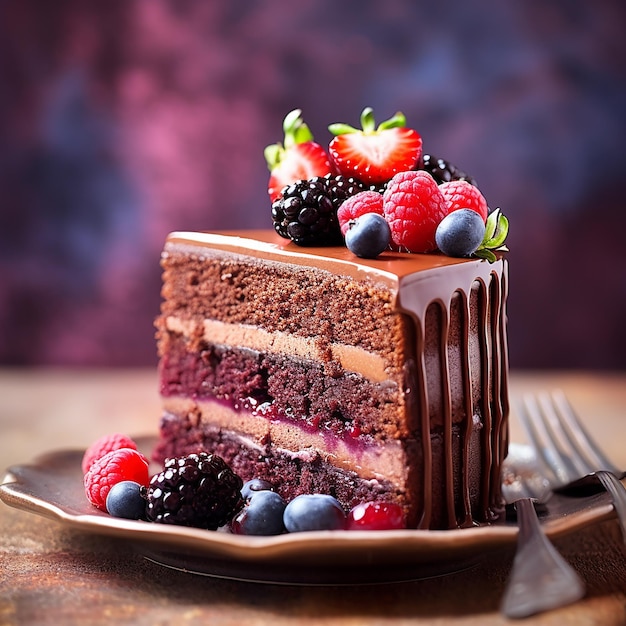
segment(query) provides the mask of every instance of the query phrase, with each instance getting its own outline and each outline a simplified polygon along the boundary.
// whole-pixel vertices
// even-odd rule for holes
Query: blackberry
[[[386,189],[388,184],[388,181],[381,183],[374,183],[364,186],[364,190],[369,191],[373,191],[381,194],[382,195]]]
[[[455,180],[464,180],[473,185],[477,186],[475,179],[449,162],[441,158],[428,154],[424,154],[421,159],[417,169],[422,169],[430,173],[438,184]]]
[[[290,239],[299,245],[340,245],[343,241],[337,217],[337,210],[344,200],[367,188],[359,180],[338,175],[328,174],[323,177],[316,177],[294,183],[284,188],[281,197],[272,204],[272,218],[276,232],[284,238]]]
[[[241,495],[242,479],[234,473],[221,457],[213,454],[199,453],[166,460],[163,471],[153,476],[147,489],[146,517],[149,521],[168,524],[175,524],[213,530],[228,523],[242,504]]]

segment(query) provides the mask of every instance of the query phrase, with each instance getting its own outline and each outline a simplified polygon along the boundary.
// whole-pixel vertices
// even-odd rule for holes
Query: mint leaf
[[[497,261],[497,257],[491,250],[482,248],[484,249],[478,249],[474,254],[474,256],[487,260],[490,263]]]
[[[474,256],[488,260],[491,263],[495,262],[497,258],[493,251],[509,251],[504,243],[508,235],[509,227],[509,221],[502,213],[499,207],[488,216],[484,238],[481,244],[474,254]]]
[[[486,221],[486,227],[485,234],[483,240],[483,245],[493,237],[495,233],[497,226],[499,209],[497,209],[489,215]]]

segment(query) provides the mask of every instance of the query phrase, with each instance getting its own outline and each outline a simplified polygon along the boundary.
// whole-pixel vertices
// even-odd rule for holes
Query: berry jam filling
[[[362,432],[360,427],[352,421],[344,420],[338,415],[332,420],[323,420],[320,415],[298,417],[291,411],[282,411],[275,402],[268,400],[260,402],[254,398],[249,397],[230,405],[237,411],[248,411],[251,415],[262,417],[273,422],[297,422],[300,429],[305,432],[322,434],[326,440],[327,447],[332,448],[332,439],[339,438],[349,445],[353,445],[356,440],[371,441],[371,437],[362,437]]]

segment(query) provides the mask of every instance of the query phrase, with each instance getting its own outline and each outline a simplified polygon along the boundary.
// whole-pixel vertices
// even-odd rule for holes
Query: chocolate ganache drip
[[[423,508],[418,528],[432,528],[435,514],[433,493],[443,491],[444,511],[435,525],[451,528],[470,526],[474,520],[493,521],[502,505],[500,469],[506,453],[508,439],[506,418],[508,414],[506,321],[507,265],[503,258],[492,264],[485,262],[459,265],[454,273],[433,271],[401,278],[396,306],[411,318],[415,325],[415,367],[410,370],[414,380],[408,380],[406,386],[407,394],[417,393],[410,404],[416,413],[413,422],[419,433],[422,449],[422,473],[415,479],[423,481]],[[480,427],[480,460],[483,469],[480,484],[480,511],[471,511],[470,490],[477,488],[471,485],[472,468],[470,464],[472,445],[476,424]],[[431,433],[439,426],[441,430],[441,459],[434,459]],[[453,407],[452,385],[462,385],[463,407]],[[471,344],[471,324],[477,324],[478,345]],[[461,448],[461,465],[455,467],[455,445]],[[437,345],[429,346],[426,337],[439,337]],[[428,323],[438,324],[436,332],[427,333]],[[453,308],[456,319],[451,327],[451,319]],[[439,364],[437,368],[432,367],[434,360]],[[453,429],[458,423],[458,435]]]

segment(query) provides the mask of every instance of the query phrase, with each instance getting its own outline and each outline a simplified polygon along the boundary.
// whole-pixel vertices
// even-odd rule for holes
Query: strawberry
[[[313,135],[301,117],[301,110],[297,109],[287,114],[283,123],[283,128],[285,136],[284,143],[271,144],[265,148],[264,154],[270,173],[268,185],[268,193],[272,202],[279,198],[284,187],[300,180],[306,180],[316,176],[324,176],[331,172],[331,165],[327,154],[323,147],[313,141]]]
[[[393,243],[401,249],[416,253],[423,253],[430,252],[436,249],[435,234],[437,227],[441,221],[448,213],[447,204],[433,177],[428,173],[422,170],[402,172],[391,178],[383,195],[383,209],[385,218],[389,224],[391,230]]]
[[[417,164],[422,154],[422,141],[420,136],[415,130],[405,127],[406,119],[402,113],[398,112],[391,118],[376,127],[372,108],[366,107],[361,114],[362,131],[345,124],[333,124],[329,126],[330,132],[335,136],[329,146],[329,152],[333,166],[342,174],[354,177],[368,184],[384,183],[389,180],[397,173],[413,169]]]

